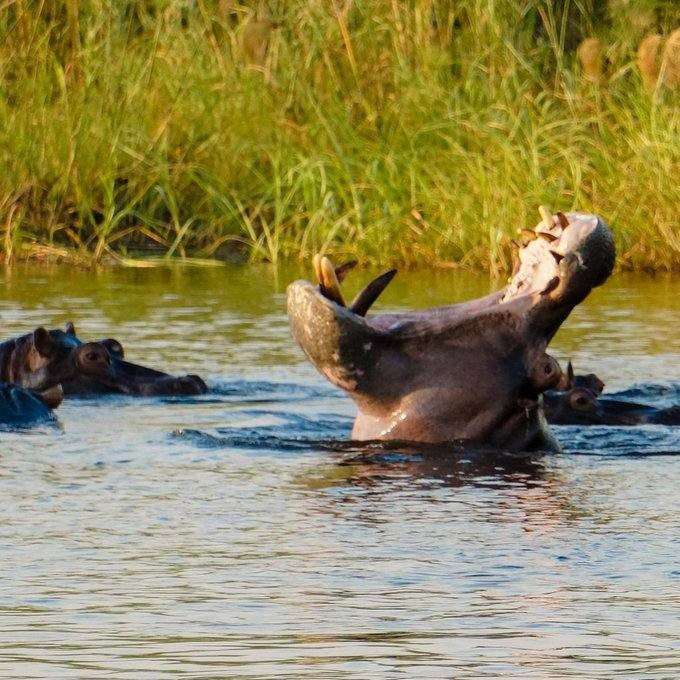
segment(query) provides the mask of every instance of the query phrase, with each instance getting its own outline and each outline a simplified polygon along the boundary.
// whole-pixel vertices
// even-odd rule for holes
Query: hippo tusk
[[[318,252],[312,257],[312,263],[316,278],[320,286],[323,286],[323,279],[321,267],[321,256]]]
[[[517,231],[526,239],[530,242],[538,238],[538,236],[536,232],[530,229],[523,228]]]
[[[548,229],[552,228],[554,225],[554,219],[552,214],[550,210],[544,205],[540,205],[538,209],[540,215],[543,222]]]
[[[360,316],[365,316],[369,309],[384,290],[397,273],[396,268],[382,274],[372,281],[359,293],[356,296],[349,307],[350,311]]]
[[[321,286],[323,294],[329,299],[341,306],[346,307],[340,288],[339,281],[332,263],[328,257],[321,257],[319,265],[321,273]]]
[[[549,243],[552,243],[558,239],[558,237],[550,233],[544,232],[538,232],[537,235],[540,239],[541,238]]]
[[[567,217],[566,216],[563,212],[557,212],[556,215],[560,224],[560,226],[564,229],[566,229],[569,225],[570,224]]]
[[[335,268],[335,273],[339,283],[342,283],[347,274],[358,265],[358,260],[351,260],[342,264]]]
[[[550,249],[550,252],[555,260],[558,265],[564,257],[564,255],[554,250]]]

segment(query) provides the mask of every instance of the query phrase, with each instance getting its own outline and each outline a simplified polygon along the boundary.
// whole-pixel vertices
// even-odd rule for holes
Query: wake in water
[[[175,439],[188,440],[197,446],[216,449],[223,448],[275,452],[334,451],[345,455],[383,459],[387,456],[407,457],[448,456],[482,458],[491,456],[490,450],[471,447],[463,442],[447,444],[443,446],[420,445],[404,442],[358,442],[350,440],[353,418],[346,409],[347,399],[335,389],[301,383],[238,380],[220,382],[212,386],[209,394],[194,399],[203,403],[224,403],[230,406],[224,421],[241,423],[208,429],[185,428],[172,433]],[[680,453],[680,427],[656,425],[629,427],[589,426],[552,426],[565,453],[607,456],[630,456],[675,455]],[[680,383],[666,384],[641,384],[622,391],[606,394],[611,398],[648,403],[658,407],[666,407],[680,403]],[[347,415],[337,412],[342,409],[347,411]]]

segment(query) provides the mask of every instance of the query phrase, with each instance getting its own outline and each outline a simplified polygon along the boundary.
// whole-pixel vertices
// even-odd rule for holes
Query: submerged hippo
[[[52,410],[60,404],[63,398],[63,392],[60,385],[38,393],[7,383],[0,383],[0,428],[20,428],[43,422],[54,422],[55,418]]]
[[[553,215],[542,208],[542,221],[535,230],[522,230],[524,237],[515,274],[504,289],[476,300],[427,310],[364,317],[395,272],[389,272],[368,285],[349,306],[345,305],[339,285],[345,270],[336,271],[326,257],[314,259],[319,287],[303,280],[292,283],[287,290],[287,307],[292,333],[311,362],[329,381],[345,390],[359,407],[351,437],[358,440],[403,440],[429,442],[463,440],[511,451],[556,448],[541,411],[539,394],[559,384],[562,373],[556,361],[546,353],[546,346],[573,308],[611,275],[615,257],[613,237],[605,223],[597,216],[575,213]]]
[[[66,397],[98,393],[115,393],[144,396],[187,395],[203,394],[208,388],[199,376],[191,375],[178,377],[125,361],[123,347],[117,340],[109,339],[93,342],[83,342],[78,338],[73,323],[68,323],[65,330],[46,330],[40,327],[32,333],[0,344],[0,379],[37,391],[45,390],[60,384]]]
[[[586,387],[575,387],[564,392],[549,392],[544,395],[544,409],[548,422],[559,425],[594,425],[629,426],[649,424],[680,425],[680,407],[660,408],[648,405],[602,397]]]

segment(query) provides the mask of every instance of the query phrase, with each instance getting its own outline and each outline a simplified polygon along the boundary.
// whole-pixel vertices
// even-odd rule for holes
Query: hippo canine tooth
[[[397,269],[392,269],[379,276],[368,284],[354,299],[349,307],[349,310],[360,316],[365,316],[368,311],[373,304],[397,273]]]
[[[517,231],[526,239],[530,242],[538,238],[538,234],[534,231],[526,228],[523,228]]]
[[[323,287],[323,279],[321,267],[321,256],[318,252],[312,257],[312,263],[316,278],[319,284]]]
[[[320,260],[320,266],[323,292],[327,297],[341,306],[346,306],[340,290],[338,278],[333,265],[329,258],[324,256]]]
[[[570,224],[567,217],[566,216],[563,212],[557,212],[556,215],[558,219],[560,226],[564,229],[566,229]]]
[[[549,243],[553,243],[554,241],[558,240],[559,237],[558,237],[553,234],[546,232],[538,232],[537,235],[540,239],[541,238]]]
[[[555,223],[552,213],[546,206],[542,205],[538,206],[538,211],[545,226],[549,229],[553,227]]]

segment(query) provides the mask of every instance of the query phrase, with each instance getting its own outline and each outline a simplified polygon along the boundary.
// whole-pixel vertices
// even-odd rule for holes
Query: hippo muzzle
[[[331,382],[346,391],[359,407],[351,437],[361,440],[403,440],[425,442],[461,441],[511,450],[555,449],[541,409],[541,392],[555,388],[563,378],[559,364],[546,353],[546,347],[571,310],[612,273],[615,255],[612,233],[599,217],[578,213],[552,215],[543,209],[543,221],[533,230],[521,230],[524,237],[515,273],[506,288],[476,300],[426,310],[364,317],[368,309],[391,278],[391,272],[368,285],[351,304],[345,306],[339,286],[343,269],[334,270],[327,258],[314,260],[320,286],[302,280],[292,283],[287,290],[287,309],[293,335],[311,362]]]

